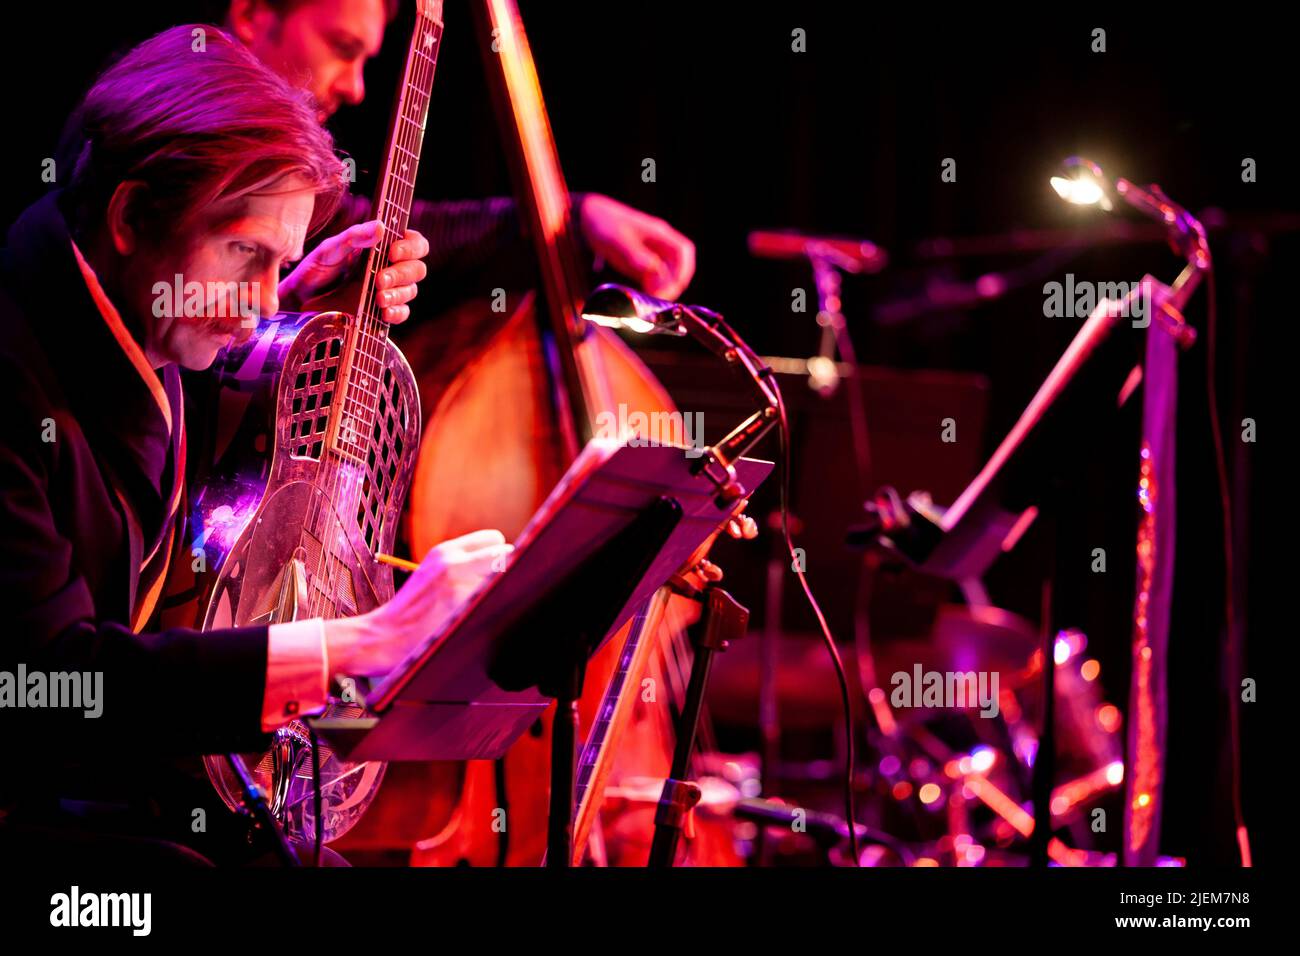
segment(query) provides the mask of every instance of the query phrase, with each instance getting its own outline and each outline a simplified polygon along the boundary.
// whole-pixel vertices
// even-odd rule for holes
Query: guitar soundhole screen
[[[338,373],[341,338],[332,338],[319,341],[305,353],[297,370],[293,386],[290,392],[289,446],[295,456],[320,460]]]
[[[374,552],[378,547],[384,509],[400,467],[404,435],[408,426],[408,406],[401,388],[401,379],[393,375],[391,367],[385,367],[366,458],[363,485],[357,517],[357,523],[369,548]]]

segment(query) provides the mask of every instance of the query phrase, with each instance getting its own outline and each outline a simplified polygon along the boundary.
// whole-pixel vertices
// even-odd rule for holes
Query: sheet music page
[[[498,570],[502,571],[517,558],[519,553],[557,514],[589,475],[612,457],[625,443],[620,439],[597,437],[588,442],[539,508],[521,531],[514,542],[515,550]],[[449,617],[444,627],[413,648],[406,658],[383,677],[373,683],[371,697],[377,697],[383,694],[391,680],[411,667],[429,647],[440,641],[444,635],[458,625],[463,614],[459,611]],[[469,606],[501,578],[500,572],[486,577],[462,604],[462,609]]]

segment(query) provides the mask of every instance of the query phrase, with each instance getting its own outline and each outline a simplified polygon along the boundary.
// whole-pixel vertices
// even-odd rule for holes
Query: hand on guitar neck
[[[364,252],[378,244],[382,237],[382,228],[378,219],[352,226],[322,242],[303,259],[279,284],[278,295],[282,307],[289,311],[303,310],[310,301],[312,309],[324,311],[334,308],[347,312],[354,310],[361,292],[352,281],[340,287]],[[395,324],[405,321],[410,313],[408,304],[418,293],[417,284],[425,278],[427,270],[422,259],[429,253],[429,245],[422,233],[408,229],[402,238],[391,245],[389,258],[392,266],[379,273],[378,287],[383,320]]]
[[[430,550],[425,559],[390,601],[371,612],[354,617],[325,620],[324,626],[329,671],[375,677],[391,671],[430,635],[439,631],[488,576],[502,568],[504,558],[514,549],[497,530],[481,530],[442,542]]]

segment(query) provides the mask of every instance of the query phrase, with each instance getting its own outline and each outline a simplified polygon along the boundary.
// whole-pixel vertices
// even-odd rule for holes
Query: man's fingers
[[[455,550],[467,550],[505,544],[505,536],[501,531],[494,529],[482,529],[440,542],[430,551]]]
[[[479,549],[469,554],[464,564],[477,568],[487,566],[495,570],[498,562],[513,553],[515,547],[510,544],[498,544],[490,547]]]
[[[665,224],[664,229],[657,235],[649,237],[648,244],[660,250],[671,263],[677,279],[688,283],[693,276],[695,270],[696,252],[694,243]]]
[[[328,249],[333,252],[351,253],[363,249],[372,247],[378,243],[382,235],[383,230],[382,223],[377,219],[352,226],[335,236],[322,242],[318,250]]]
[[[379,304],[384,307],[403,305],[410,302],[418,293],[418,286],[413,283],[379,293]]]
[[[408,230],[400,240],[394,243],[390,250],[390,261],[395,263],[407,260],[416,260],[421,259],[428,255],[430,248],[427,240],[420,232],[413,230]]]
[[[667,278],[667,272],[660,256],[641,242],[629,243],[623,250],[625,261],[620,270],[636,280],[648,291],[655,295],[652,287],[661,283]]]
[[[689,284],[695,271],[695,248],[693,243],[665,223],[660,231],[646,236],[645,243],[650,249],[658,254],[666,265],[666,273],[662,281],[664,288],[661,297],[675,300]]]
[[[423,261],[416,259],[403,261],[385,268],[379,275],[378,288],[385,289],[417,283],[425,278],[427,271],[427,267]]]
[[[383,234],[383,226],[381,220],[372,220],[355,225],[344,231],[341,235],[346,238],[348,243],[355,248],[368,248],[377,244]]]
[[[418,260],[410,260],[398,263],[382,271],[379,276],[377,299],[382,309],[382,319],[391,324],[399,324],[409,318],[410,310],[407,304],[418,295],[418,282],[425,277],[427,270],[424,263]]]
[[[464,553],[445,564],[442,579],[447,582],[476,585],[491,572],[504,571],[508,556],[515,550],[512,544],[499,544]]]
[[[624,248],[627,264],[626,273],[637,280],[646,291],[661,298],[676,299],[684,290],[693,276],[695,251],[693,244],[664,223],[662,227],[645,231]]]
[[[415,575],[432,576],[439,576],[445,573],[450,566],[461,564],[476,557],[479,552],[502,548],[512,550],[513,546],[505,543],[504,535],[497,529],[482,529],[440,542],[428,551]]]

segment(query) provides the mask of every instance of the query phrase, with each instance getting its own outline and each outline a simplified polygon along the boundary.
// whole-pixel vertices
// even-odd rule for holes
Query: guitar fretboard
[[[340,416],[333,443],[334,450],[354,460],[365,461],[381,407],[390,399],[391,383],[384,381],[384,358],[386,353],[387,323],[382,319],[376,284],[380,272],[389,264],[390,246],[405,234],[409,221],[435,70],[443,32],[442,12],[443,0],[420,0],[389,134],[373,217],[383,223],[383,238],[368,254],[360,303],[342,365],[346,368],[346,376],[341,384]]]

